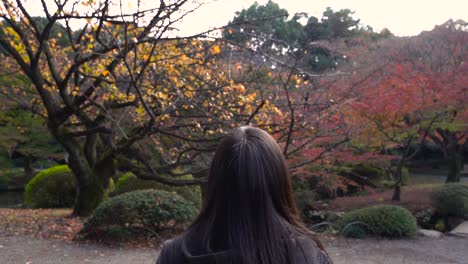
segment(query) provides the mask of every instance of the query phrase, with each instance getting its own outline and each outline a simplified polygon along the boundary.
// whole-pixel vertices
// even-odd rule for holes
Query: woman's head
[[[252,217],[261,213],[268,214],[278,213],[282,217],[289,221],[292,216],[297,215],[296,208],[292,194],[290,181],[286,162],[280,148],[274,139],[266,132],[257,128],[245,126],[235,129],[223,139],[219,145],[212,162],[208,180],[208,188],[205,202],[207,206],[217,210],[228,210],[234,213]]]
[[[198,218],[189,230],[202,237],[202,245],[209,250],[216,250],[229,249],[236,250],[243,259],[243,263],[286,263],[285,254],[291,236],[308,233],[299,220],[296,206],[293,198],[291,184],[285,159],[280,148],[276,142],[267,132],[254,127],[244,126],[234,130],[222,139],[214,156],[209,173],[207,190],[203,208]]]

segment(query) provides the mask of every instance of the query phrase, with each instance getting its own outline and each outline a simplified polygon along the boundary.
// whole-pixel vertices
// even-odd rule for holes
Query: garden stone
[[[420,228],[417,232],[419,235],[434,238],[439,238],[443,236],[443,233],[440,232],[435,230],[421,229]]]
[[[459,225],[454,229],[450,232],[449,233],[449,234],[457,236],[460,236],[468,238],[468,221],[465,221]]]

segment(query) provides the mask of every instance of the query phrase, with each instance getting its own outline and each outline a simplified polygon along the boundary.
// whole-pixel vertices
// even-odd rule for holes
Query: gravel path
[[[328,251],[335,264],[448,264],[452,263],[461,264],[468,264],[468,238],[464,238],[449,236],[445,236],[441,238],[418,237],[411,239],[398,240],[370,239],[359,240],[351,239],[341,239],[333,241],[324,241]]]
[[[44,240],[24,236],[16,237],[11,236],[5,237],[0,237],[0,263],[3,264],[125,264],[154,263],[158,253],[154,250],[144,249],[132,249],[112,248],[100,245],[92,244],[83,244],[71,242]]]
[[[446,236],[439,239],[421,237],[405,240],[391,240],[375,239],[355,240],[337,239],[323,241],[335,264],[409,264],[448,264],[452,263],[463,264],[468,264],[468,239]],[[99,245],[93,245],[43,240],[27,237],[0,237],[0,263],[5,264],[75,264],[82,263],[105,264],[131,263],[138,264],[154,263],[158,252],[148,249],[131,249],[111,248]]]

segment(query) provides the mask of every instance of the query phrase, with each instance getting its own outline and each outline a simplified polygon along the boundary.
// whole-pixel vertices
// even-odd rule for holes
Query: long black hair
[[[309,231],[303,224],[300,219],[293,195],[287,164],[280,148],[274,139],[266,132],[258,128],[244,126],[234,130],[221,141],[214,156],[209,173],[207,190],[202,210],[197,218],[187,231],[186,238],[203,250],[213,252],[228,250],[235,252],[239,259],[234,263],[251,264],[263,264],[290,263],[290,250],[294,250],[293,237],[308,236],[315,241],[318,247],[323,250],[323,246]]]

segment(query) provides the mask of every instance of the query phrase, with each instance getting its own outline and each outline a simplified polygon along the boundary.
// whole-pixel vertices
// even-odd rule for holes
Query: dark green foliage
[[[50,38],[54,38],[57,40],[57,44],[64,47],[67,47],[71,45],[71,42],[68,34],[66,28],[59,23],[55,22],[52,27],[50,34]],[[32,17],[33,21],[38,25],[39,31],[42,31],[49,22],[48,18],[42,17]]]
[[[384,170],[378,165],[374,163],[345,163],[333,167],[333,172],[345,178],[350,181],[345,182],[345,185],[337,188],[336,193],[337,196],[345,196],[362,195],[366,195],[365,185],[374,188],[378,186],[384,178],[385,174]]]
[[[141,228],[148,229],[155,232],[181,224],[187,223],[195,217],[197,210],[193,204],[177,194],[159,190],[140,190],[126,193],[113,197],[101,204],[93,213],[84,226],[81,232],[86,233],[96,232],[100,230],[111,230],[117,227],[124,228],[128,230],[132,230],[132,228]]]
[[[12,159],[10,158],[8,154],[2,151],[0,151],[0,167],[2,170],[6,169],[10,169],[14,167],[14,163]],[[1,181],[1,176],[0,178],[0,183]]]
[[[6,186],[12,183],[13,181],[13,179],[20,177],[23,175],[23,171],[18,169],[13,169],[2,167],[1,166],[0,179],[0,186]],[[1,157],[0,160],[1,162]]]
[[[278,4],[270,0],[265,5],[260,5],[256,2],[249,7],[236,13],[230,24],[223,33],[223,38],[241,45],[250,47],[270,54],[283,55],[287,53],[294,56],[300,56],[304,59],[300,64],[301,66],[317,72],[333,69],[345,59],[341,54],[333,54],[331,50],[311,44],[320,41],[331,41],[342,38],[364,37],[374,40],[391,36],[391,33],[387,30],[380,33],[374,32],[371,27],[360,27],[360,20],[353,17],[353,12],[347,8],[337,11],[328,8],[324,11],[321,19],[304,13],[297,13],[290,17],[286,9],[281,8]],[[303,25],[306,19],[307,23]]]
[[[296,201],[297,206],[300,211],[303,212],[311,207],[311,206],[316,199],[316,194],[314,191],[310,190],[302,190],[300,191],[295,191],[295,195]]]
[[[350,37],[356,34],[359,28],[359,24],[360,20],[352,17],[354,12],[348,9],[343,9],[338,11],[334,11],[331,7],[327,7],[323,14],[321,21],[321,28],[319,27],[320,30],[317,34],[322,38],[331,39],[335,39],[341,37]],[[315,27],[306,27],[314,32]]]
[[[60,165],[44,170],[31,179],[31,180],[27,185],[25,191],[25,203],[28,207],[35,208],[51,208],[72,207],[74,203],[76,194],[76,179],[67,165]]]
[[[360,239],[365,237],[367,236],[366,225],[363,225],[365,224],[358,222],[354,222],[356,223],[349,223],[347,226],[343,227],[342,233],[345,237],[352,238]]]
[[[299,40],[302,36],[302,27],[298,22],[293,19],[288,21],[288,14],[287,10],[280,8],[279,5],[271,1],[264,5],[260,5],[256,2],[247,9],[237,12],[231,23],[230,29],[224,32],[224,38],[243,45],[248,44],[252,46],[259,46],[262,50],[271,52],[274,45],[279,46],[277,49],[285,48],[289,45]],[[280,40],[276,44],[274,40]]]
[[[424,229],[435,229],[435,226],[438,219],[437,214],[434,214],[434,210],[432,209],[426,209],[415,213],[415,216],[417,220],[418,226],[419,226]]]
[[[170,192],[175,192],[189,201],[193,202],[199,209],[201,205],[201,192],[199,186],[168,186],[153,180],[144,180],[137,178],[133,173],[129,172],[121,176],[117,181],[115,185],[115,191],[110,195],[117,195],[132,191],[139,190],[151,189],[164,190]]]
[[[359,163],[361,164],[356,164],[351,167],[351,171],[359,175],[367,178],[370,180],[377,181],[381,180],[384,176],[384,171],[381,169],[371,164],[363,163]]]
[[[1,161],[10,158],[11,162],[13,158],[22,160],[24,166],[28,161],[31,166],[34,161],[40,160],[44,160],[48,158],[56,158],[60,156],[61,148],[55,141],[47,130],[47,127],[44,119],[25,110],[18,107],[13,107],[0,112],[0,166],[6,163]],[[9,82],[3,77],[0,82],[5,83]],[[29,174],[30,177],[34,176],[31,171]],[[14,81],[18,82],[18,80],[9,80]]]
[[[361,230],[357,227],[350,227],[349,224],[353,223],[360,224],[367,234],[388,237],[402,237],[409,236],[415,233],[417,226],[415,217],[406,209],[398,206],[388,205],[377,205],[351,211],[347,213],[340,219],[339,224],[342,228],[348,227],[349,231],[344,230],[344,234],[353,235],[360,234]]]
[[[434,189],[431,193],[430,196],[431,205],[435,208],[437,212],[443,216],[449,216],[462,217],[468,214],[468,186],[458,183],[450,183]]]
[[[33,178],[28,175],[25,175],[24,170],[19,168],[6,169],[2,168],[0,172],[0,189],[3,188],[7,188],[8,186],[13,187],[20,187],[24,186]]]

